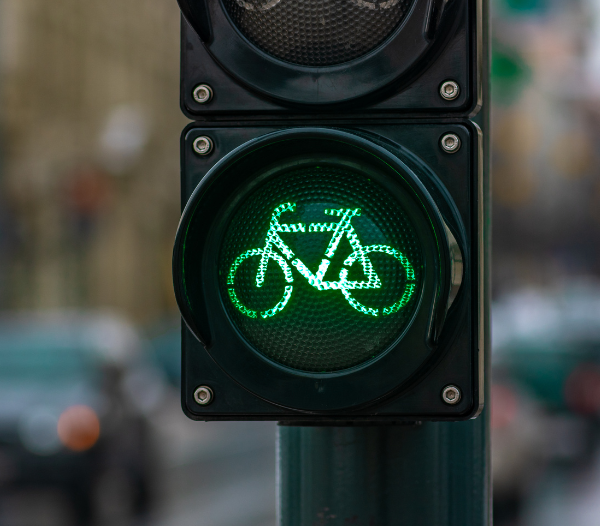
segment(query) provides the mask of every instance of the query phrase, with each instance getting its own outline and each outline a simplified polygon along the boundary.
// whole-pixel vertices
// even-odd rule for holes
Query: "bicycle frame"
[[[350,305],[356,310],[366,315],[376,316],[393,314],[408,303],[416,287],[414,270],[408,259],[400,252],[386,245],[375,245],[363,246],[351,222],[352,218],[361,215],[361,209],[325,209],[324,214],[340,217],[338,222],[308,224],[308,232],[334,232],[316,273],[312,273],[283,240],[279,234],[286,233],[307,232],[307,227],[305,223],[288,224],[279,222],[282,213],[295,211],[297,204],[288,202],[277,206],[272,213],[264,247],[247,250],[236,258],[231,267],[227,279],[228,293],[235,306],[248,317],[255,318],[259,315],[263,318],[273,317],[287,305],[293,291],[293,275],[288,262],[297,269],[310,285],[321,291],[330,290],[340,290]],[[263,286],[269,261],[274,260],[282,270],[287,284],[282,299],[272,308],[259,313],[244,306],[237,296],[234,287],[236,271],[243,261],[253,256],[261,256],[256,277],[256,284],[259,288]],[[390,306],[381,309],[368,307],[353,298],[350,291],[358,289],[374,289],[381,288],[382,284],[367,254],[374,252],[387,254],[399,260],[406,272],[406,288],[400,300]],[[331,262],[328,258],[332,258],[344,236],[348,239],[353,252],[343,261],[343,266],[350,267],[359,260],[367,279],[366,281],[351,281],[347,279],[349,269],[341,268],[338,281],[325,281],[324,277]],[[283,258],[275,249],[279,250],[284,256]]]
[[[361,209],[325,209],[324,214],[341,217],[340,221],[336,223],[309,223],[308,232],[334,232],[318,268],[314,275],[286,244],[278,233],[306,232],[306,224],[302,223],[292,224],[283,224],[278,221],[282,213],[295,211],[296,203],[284,203],[274,209],[262,254],[256,279],[256,287],[262,287],[269,259],[275,259],[274,246],[279,250],[311,285],[319,290],[336,290],[372,289],[381,287],[381,282],[367,255],[366,247],[361,244],[351,222],[352,218],[361,214]],[[348,269],[342,269],[338,281],[323,281],[324,277],[330,264],[330,260],[334,255],[345,234],[353,250],[352,254],[344,261],[344,265],[351,266],[357,259],[362,264],[365,275],[369,277],[367,281],[347,281]]]

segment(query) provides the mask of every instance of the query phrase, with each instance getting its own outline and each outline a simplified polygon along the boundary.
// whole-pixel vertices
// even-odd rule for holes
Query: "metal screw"
[[[448,153],[453,153],[457,152],[460,148],[461,144],[460,138],[455,134],[450,134],[450,133],[443,136],[440,142],[443,150]]]
[[[455,405],[460,401],[461,397],[461,393],[459,388],[453,385],[448,385],[443,389],[442,394],[442,398],[445,403],[451,405]]]
[[[214,145],[212,139],[206,136],[200,136],[194,140],[193,144],[193,148],[196,153],[202,156],[208,155],[213,149]]]
[[[205,84],[200,84],[194,88],[193,93],[193,97],[195,101],[201,104],[205,104],[209,102],[213,97],[213,90],[209,85]]]
[[[460,87],[457,82],[452,80],[444,81],[440,87],[440,94],[444,99],[449,101],[454,100],[459,96],[460,92]]]
[[[194,395],[194,399],[198,405],[207,405],[211,403],[214,397],[213,391],[210,387],[206,386],[200,386],[195,390]]]

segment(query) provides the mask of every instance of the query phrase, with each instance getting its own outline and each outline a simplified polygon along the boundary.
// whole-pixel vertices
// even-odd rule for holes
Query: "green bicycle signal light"
[[[245,390],[275,406],[324,414],[370,403],[417,378],[436,357],[449,309],[464,281],[462,231],[459,215],[429,169],[401,150],[384,145],[374,136],[323,128],[286,129],[257,137],[227,154],[208,171],[189,198],[176,237],[173,263],[176,297],[186,325],[221,370]]]
[[[340,290],[350,305],[362,314],[375,316],[392,314],[407,304],[415,289],[415,275],[413,267],[405,256],[391,247],[383,245],[362,246],[354,229],[350,224],[351,217],[360,215],[361,209],[325,209],[324,214],[342,216],[340,223],[309,223],[308,232],[334,232],[315,275],[308,268],[283,241],[278,233],[285,232],[306,232],[306,225],[301,223],[296,225],[280,224],[279,218],[283,212],[295,212],[297,203],[283,203],[273,210],[264,248],[248,250],[236,258],[230,269],[227,279],[228,291],[234,305],[243,313],[252,318],[257,318],[257,312],[247,308],[240,302],[235,292],[235,276],[240,265],[248,258],[254,256],[260,256],[255,286],[260,287],[264,284],[265,274],[268,267],[269,260],[273,259],[282,269],[287,283],[293,283],[292,271],[286,261],[273,250],[274,246],[280,249],[291,263],[308,282],[319,291]],[[390,255],[400,261],[406,272],[406,281],[405,290],[399,301],[384,309],[366,307],[352,297],[350,291],[357,289],[378,289],[382,287],[382,283],[367,255],[378,252]],[[324,276],[332,262],[329,258],[334,256],[340,241],[345,234],[353,251],[343,263],[350,268],[357,260],[362,266],[362,270],[367,279],[360,281],[347,280],[348,268],[341,269],[338,281],[324,281]],[[275,307],[260,313],[261,318],[270,318],[285,308],[289,301],[294,287],[290,285],[285,287],[284,296]]]
[[[416,229],[405,213],[376,181],[349,166],[338,166],[326,161],[315,164],[307,160],[307,165],[284,170],[270,177],[247,197],[232,216],[224,235],[220,255],[221,284],[225,282],[230,302],[224,301],[229,316],[246,339],[262,354],[280,364],[304,371],[329,372],[354,366],[374,358],[399,336],[410,320],[422,272],[422,256]],[[278,204],[285,197],[292,199]]]

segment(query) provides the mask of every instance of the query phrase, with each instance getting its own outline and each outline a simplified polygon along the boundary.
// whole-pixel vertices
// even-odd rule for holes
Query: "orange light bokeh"
[[[63,445],[73,451],[80,452],[90,449],[98,440],[100,433],[100,422],[94,410],[87,406],[83,405],[76,405],[68,408],[64,411],[59,418],[57,426],[57,433]]]

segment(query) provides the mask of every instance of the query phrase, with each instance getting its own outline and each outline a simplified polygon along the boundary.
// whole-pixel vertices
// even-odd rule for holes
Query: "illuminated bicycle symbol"
[[[406,257],[400,252],[386,245],[362,245],[351,222],[352,218],[361,215],[361,209],[324,209],[326,215],[339,217],[340,221],[332,223],[308,223],[308,232],[334,232],[316,273],[312,273],[307,267],[284,242],[279,233],[289,233],[306,232],[306,223],[283,224],[279,221],[282,214],[286,212],[294,212],[296,203],[285,203],[278,206],[273,210],[264,246],[248,250],[237,257],[230,268],[227,278],[228,293],[231,300],[237,309],[250,318],[270,318],[283,310],[292,296],[294,279],[290,264],[319,291],[332,290],[340,290],[350,305],[360,313],[372,316],[388,315],[397,312],[409,302],[416,287],[414,269]],[[269,260],[276,262],[282,270],[287,284],[281,300],[271,309],[259,312],[248,308],[240,301],[235,291],[236,273],[241,264],[250,257],[260,257],[256,278],[256,286],[260,288],[264,283]],[[404,293],[396,303],[382,309],[367,307],[352,297],[351,291],[359,289],[378,289],[383,286],[368,256],[372,253],[383,253],[391,256],[400,262],[406,274],[406,283]],[[345,268],[340,269],[339,281],[324,281],[324,277],[341,240],[345,235],[353,251],[342,264],[348,268],[357,262],[361,265],[367,281],[356,281],[348,280],[349,269]],[[279,250],[284,257],[274,250]]]

